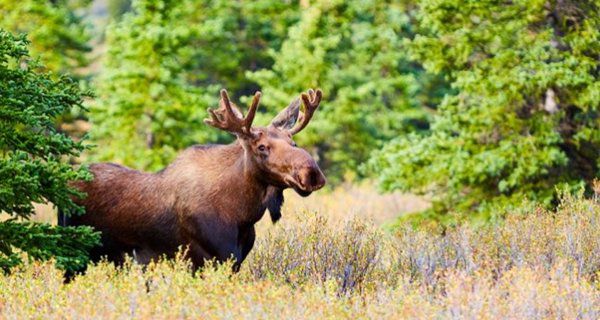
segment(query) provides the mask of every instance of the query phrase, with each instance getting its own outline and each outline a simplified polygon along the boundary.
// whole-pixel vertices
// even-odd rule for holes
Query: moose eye
[[[259,145],[258,148],[259,151],[264,152],[266,150],[266,146],[264,145]]]

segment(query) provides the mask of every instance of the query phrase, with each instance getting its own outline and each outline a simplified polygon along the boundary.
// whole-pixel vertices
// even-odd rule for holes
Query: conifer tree
[[[190,4],[186,1],[162,0],[158,1],[140,0],[133,2],[131,11],[109,26],[106,33],[108,49],[98,83],[98,100],[91,109],[92,132],[94,141],[102,147],[97,148],[96,160],[109,160],[140,169],[158,170],[171,161],[179,150],[192,144],[215,140],[218,132],[206,128],[202,122],[211,98],[207,96],[204,88],[193,87],[186,75],[185,69],[193,52],[190,41],[195,30],[188,25]],[[216,97],[217,88],[213,88],[212,92]]]
[[[190,75],[198,86],[208,86],[217,84],[226,88],[233,96],[252,95],[261,87],[252,79],[247,77],[246,73],[265,68],[271,68],[273,64],[273,57],[270,53],[274,50],[278,50],[286,37],[288,28],[299,20],[300,14],[297,1],[282,1],[268,0],[246,1],[212,0],[195,0],[189,3],[193,8],[189,12],[187,19],[190,27],[196,29],[193,41],[194,54],[190,68]]]
[[[83,209],[76,206],[71,197],[81,195],[68,185],[69,181],[88,178],[90,174],[83,168],[74,169],[68,162],[68,157],[77,157],[85,147],[81,141],[76,141],[55,129],[54,122],[56,117],[73,108],[81,107],[84,95],[73,81],[66,77],[54,78],[42,71],[43,67],[34,60],[29,59],[27,47],[28,43],[24,36],[16,37],[0,28],[0,211],[9,215],[9,219],[0,222],[0,269],[7,270],[21,262],[22,253],[26,253],[30,258],[39,259],[55,258],[58,266],[68,270],[76,270],[87,263],[87,251],[98,242],[98,235],[89,228],[63,228],[44,224],[27,222],[33,213],[33,203],[51,203],[65,211],[81,213]]]

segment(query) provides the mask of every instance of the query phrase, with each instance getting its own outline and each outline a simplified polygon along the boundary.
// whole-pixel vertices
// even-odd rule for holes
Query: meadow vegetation
[[[509,212],[502,223],[487,225],[462,224],[440,231],[404,227],[392,232],[384,231],[359,216],[342,220],[323,213],[303,211],[289,212],[278,224],[260,232],[254,249],[238,274],[230,273],[231,265],[212,266],[194,274],[184,259],[157,262],[146,267],[130,262],[120,268],[106,262],[89,267],[87,272],[67,284],[63,284],[63,273],[51,263],[30,263],[0,276],[0,317],[9,319],[32,318],[77,318],[83,316],[91,318],[331,318],[450,318],[597,319],[600,315],[600,205],[599,200],[565,196],[556,210],[551,212],[541,208],[526,212]]]

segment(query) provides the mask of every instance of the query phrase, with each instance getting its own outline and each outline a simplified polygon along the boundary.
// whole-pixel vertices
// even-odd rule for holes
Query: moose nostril
[[[311,186],[317,186],[319,183],[319,179],[318,174],[315,170],[311,170],[310,177],[311,178],[310,181]]]
[[[303,186],[308,188],[314,190],[321,188],[325,183],[325,180],[323,175],[320,171],[320,170],[310,167],[304,170],[305,174],[303,176],[305,179],[305,181],[300,181]]]
[[[315,174],[316,174],[316,178],[315,183],[316,188],[320,188],[324,186],[326,182],[326,180],[323,174],[320,170],[317,170]]]

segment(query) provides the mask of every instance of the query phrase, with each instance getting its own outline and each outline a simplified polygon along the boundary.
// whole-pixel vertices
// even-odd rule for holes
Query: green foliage
[[[301,92],[313,87],[321,87],[325,94],[319,113],[305,132],[297,137],[301,145],[313,147],[313,153],[319,156],[321,165],[326,169],[329,180],[338,181],[345,175],[355,175],[360,164],[368,159],[371,152],[381,146],[382,142],[408,131],[427,129],[428,115],[424,108],[419,108],[423,94],[420,90],[433,79],[422,75],[422,71],[408,63],[403,38],[412,35],[408,10],[403,4],[391,1],[366,1],[356,2],[334,1],[316,1],[303,10],[300,21],[289,29],[287,38],[283,43],[281,49],[270,52],[275,62],[272,68],[254,72],[248,76],[261,85],[264,92],[264,104],[268,106],[271,116],[284,107]],[[426,99],[433,101],[435,92]]]
[[[108,0],[107,3],[107,9],[109,13],[110,18],[113,20],[119,20],[123,14],[131,10],[131,5],[132,1],[130,0]]]
[[[189,3],[192,7],[187,18],[189,26],[195,29],[195,36],[193,40],[194,54],[190,71],[190,77],[200,86],[218,85],[226,88],[234,96],[253,95],[255,90],[259,89],[258,84],[246,76],[246,72],[266,68],[270,68],[273,64],[273,58],[270,51],[279,49],[286,36],[289,27],[299,19],[300,14],[297,1],[282,1],[265,0],[253,1],[237,1],[219,0],[213,1],[197,0]]]
[[[409,45],[412,58],[420,62],[431,72],[448,74],[457,93],[445,98],[433,120],[430,134],[423,136],[413,134],[397,138],[374,156],[370,166],[379,172],[382,187],[387,190],[397,189],[431,195],[434,202],[432,213],[439,219],[441,214],[455,211],[471,213],[488,219],[495,207],[512,206],[528,199],[547,205],[555,204],[557,189],[574,189],[584,186],[590,191],[592,180],[600,176],[600,83],[599,79],[600,31],[600,9],[595,2],[555,1],[483,1],[431,0],[420,3],[419,24],[430,29],[429,33],[417,35]]]
[[[68,238],[58,240],[54,238],[64,235],[89,246],[97,242],[97,236],[88,229],[72,230],[64,230],[48,226],[31,224],[24,225],[14,222],[16,218],[28,219],[33,212],[33,202],[43,203],[50,202],[61,209],[83,211],[74,204],[71,198],[80,194],[68,185],[68,181],[88,178],[89,174],[84,168],[74,169],[64,158],[78,156],[85,146],[54,129],[54,121],[56,117],[75,107],[81,107],[84,95],[73,81],[64,77],[55,80],[47,73],[38,72],[42,67],[37,62],[28,59],[27,41],[24,36],[16,37],[0,28],[0,212],[8,213],[14,219],[0,223],[0,268],[6,269],[18,261],[17,253],[13,252],[13,246],[29,253],[34,258],[47,258],[52,255],[66,253],[60,248],[56,248],[51,244],[68,244]],[[84,263],[86,258],[75,251],[57,258],[60,264],[67,268]]]
[[[87,65],[88,61],[85,54],[91,50],[88,44],[90,37],[87,26],[83,22],[82,10],[90,4],[92,0],[61,0],[51,1],[29,0],[0,0],[0,27],[15,34],[28,33],[28,39],[32,42],[31,49],[32,56],[40,57],[44,62],[45,68],[55,72],[62,73]]]
[[[71,166],[62,159],[63,156],[78,156],[85,147],[80,141],[75,141],[55,129],[53,119],[73,107],[81,107],[83,96],[76,84],[66,76],[56,80],[51,79],[47,73],[40,73],[36,71],[39,66],[35,61],[28,60],[27,43],[24,37],[14,37],[3,30],[0,34],[0,90],[1,94],[0,99],[0,117],[2,121],[0,129],[0,164],[0,186],[0,208],[26,219],[32,212],[32,202],[41,202],[45,199],[60,207],[74,207],[70,196],[77,195],[75,191],[67,186],[67,181],[85,178],[89,175],[82,169],[73,170]]]
[[[106,33],[108,50],[98,84],[99,100],[95,103],[90,116],[93,126],[93,137],[100,146],[96,159],[116,161],[133,167],[157,170],[173,159],[177,151],[194,143],[215,140],[216,130],[206,130],[202,120],[206,115],[205,107],[209,104],[205,92],[192,86],[185,76],[184,67],[191,56],[190,40],[194,32],[185,21],[189,14],[184,10],[189,9],[188,1],[147,1],[142,0],[133,2],[132,12],[127,13],[118,21],[110,25]]]
[[[89,261],[88,256],[89,250],[98,243],[98,234],[88,227],[59,227],[38,223],[20,223],[13,221],[0,222],[0,268],[6,271],[22,262],[18,252],[14,252],[14,248],[27,253],[28,257],[38,260],[45,260],[54,259],[58,268],[68,271],[77,271],[86,266]]]
[[[179,150],[193,144],[220,141],[231,141],[230,136],[204,125],[202,121],[206,116],[206,108],[217,103],[218,89],[225,86],[235,96],[252,92],[257,86],[245,78],[244,71],[269,65],[270,57],[266,55],[266,49],[280,42],[292,11],[282,3],[267,1],[241,3],[230,1],[143,1],[132,2],[132,11],[110,25],[106,33],[108,50],[98,84],[99,99],[92,108],[93,138],[101,147],[94,159],[114,161],[138,168],[153,170],[160,169],[170,162]],[[273,19],[279,14],[277,10],[285,8],[279,18]]]

